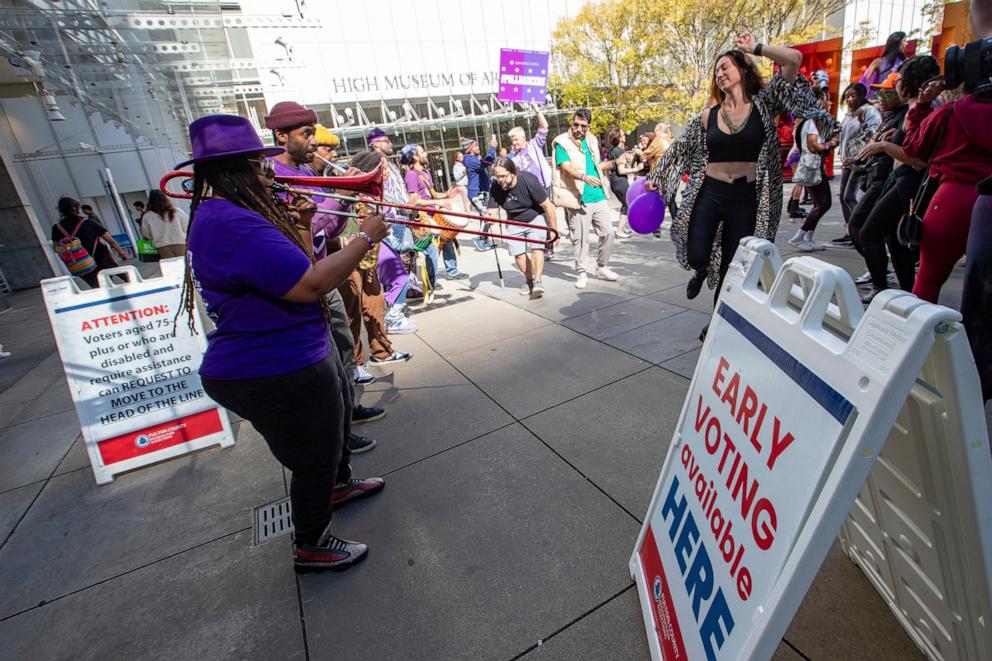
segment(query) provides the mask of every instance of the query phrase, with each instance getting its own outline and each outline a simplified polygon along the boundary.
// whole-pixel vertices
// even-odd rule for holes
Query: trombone
[[[452,216],[487,223],[495,223],[544,230],[548,235],[545,240],[464,228],[446,223],[428,223],[411,220],[387,218],[386,222],[406,225],[411,227],[428,229],[434,233],[447,232],[544,245],[559,241],[559,232],[549,226],[537,227],[527,222],[493,218],[482,215],[450,210],[434,210],[409,204],[383,201],[382,169],[376,169],[371,172],[356,176],[323,177],[317,176],[276,176],[272,189],[274,193],[285,193],[302,196],[335,199],[348,203],[361,203],[417,212],[429,212],[436,216]],[[193,195],[193,173],[188,171],[174,171],[165,175],[160,182],[160,191],[173,198],[190,199]],[[352,212],[318,209],[317,213],[359,218],[364,216]],[[326,187],[354,194],[329,193],[296,186],[309,186]],[[169,190],[168,185],[175,180],[180,181],[181,191]]]

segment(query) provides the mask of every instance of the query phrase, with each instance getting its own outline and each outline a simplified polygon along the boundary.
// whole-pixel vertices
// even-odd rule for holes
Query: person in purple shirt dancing
[[[291,472],[290,498],[295,529],[294,566],[297,572],[343,570],[367,557],[368,546],[330,535],[332,511],[357,498],[377,493],[385,486],[382,478],[352,479],[347,442],[351,421],[351,399],[348,380],[336,351],[329,351],[328,328],[329,311],[323,297],[345,280],[372,246],[388,233],[380,215],[365,219],[358,237],[336,253],[320,260],[313,257],[310,224],[316,206],[302,198],[286,205],[272,195],[273,173],[266,157],[283,153],[283,147],[265,148],[247,118],[211,114],[190,124],[193,158],[175,167],[193,164],[194,182],[187,240],[187,269],[177,318],[184,310],[194,332],[195,295],[198,290],[215,329],[207,335],[208,345],[199,370],[204,390],[214,401],[246,419],[259,432],[278,461]]]

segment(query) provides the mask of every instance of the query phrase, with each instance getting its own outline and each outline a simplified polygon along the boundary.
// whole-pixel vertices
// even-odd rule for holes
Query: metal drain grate
[[[291,519],[291,506],[288,497],[254,508],[254,543],[257,545],[292,532],[293,526]]]

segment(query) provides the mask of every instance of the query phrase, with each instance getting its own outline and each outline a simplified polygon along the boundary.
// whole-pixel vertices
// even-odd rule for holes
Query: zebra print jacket
[[[807,80],[800,74],[791,85],[777,72],[767,85],[751,101],[760,115],[765,137],[757,162],[756,190],[758,203],[755,236],[774,241],[781,216],[783,179],[778,139],[775,126],[776,115],[788,111],[798,118],[814,118],[822,136],[835,132],[836,121],[817,103]],[[687,246],[690,220],[696,198],[704,181],[708,157],[701,112],[691,120],[685,130],[672,144],[656,167],[648,176],[656,185],[671,209],[683,175],[688,172],[688,182],[671,228],[671,236],[676,248],[677,258],[683,268],[690,269],[687,259]],[[707,281],[710,289],[717,287],[721,257],[720,234],[718,230],[712,249]]]

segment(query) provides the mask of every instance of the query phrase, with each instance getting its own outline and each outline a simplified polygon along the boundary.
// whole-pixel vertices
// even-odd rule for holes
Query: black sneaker
[[[847,244],[849,245],[853,243],[853,239],[848,233],[843,236],[838,238],[831,241],[831,243],[836,244]]]
[[[707,325],[703,327],[698,337],[698,338],[700,342],[704,342],[708,332],[708,327],[709,323]]]
[[[370,451],[376,446],[376,441],[371,438],[354,434],[352,433],[349,438],[349,449],[352,454],[358,454]]]
[[[366,407],[359,405],[354,407],[353,406],[352,425],[359,424],[380,419],[386,415],[386,409],[379,407]]]
[[[689,300],[691,300],[698,296],[705,281],[707,276],[707,272],[701,272],[697,271],[690,280],[686,289],[686,295]]]
[[[384,487],[384,480],[378,477],[363,479],[352,479],[347,483],[339,484],[334,487],[331,499],[333,510],[337,510],[349,503],[355,500],[372,496],[381,491]]]
[[[341,539],[331,536],[325,544],[320,545],[296,544],[294,550],[294,568],[297,573],[309,573],[327,571],[341,572],[365,559],[368,554],[368,546],[358,542]]]

